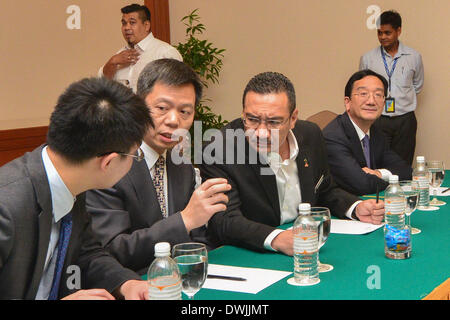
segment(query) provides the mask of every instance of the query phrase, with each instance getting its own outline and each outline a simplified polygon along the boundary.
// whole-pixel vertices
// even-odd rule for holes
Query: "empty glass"
[[[411,222],[411,214],[416,210],[420,195],[419,190],[419,186],[417,182],[415,181],[409,180],[405,180],[403,181],[399,181],[399,184],[402,189],[403,193],[405,194],[406,204],[405,213],[410,220]],[[421,230],[417,228],[411,226],[411,233],[413,234],[417,234],[421,232]]]
[[[324,245],[328,238],[330,232],[331,226],[331,217],[329,209],[325,207],[311,207],[311,215],[314,219],[320,223],[319,228],[319,249]],[[333,266],[329,264],[323,264],[318,261],[318,265],[319,272],[327,272],[333,270]]]
[[[445,171],[444,165],[443,161],[432,160],[427,162],[428,171],[430,172],[431,176],[430,184],[433,189],[433,193],[434,197],[429,203],[430,206],[441,206],[446,204],[446,202],[439,200],[436,198],[437,190],[441,185],[444,179]]]

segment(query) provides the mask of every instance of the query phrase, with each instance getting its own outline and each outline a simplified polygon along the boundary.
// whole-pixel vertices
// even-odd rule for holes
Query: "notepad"
[[[384,224],[377,225],[351,220],[347,220],[331,219],[331,226],[330,233],[345,234],[366,234],[374,231],[384,226]]]
[[[265,288],[286,277],[293,272],[288,272],[275,270],[256,268],[238,267],[213,264],[208,264],[208,274],[222,275],[227,276],[241,277],[247,279],[246,281],[238,281],[218,279],[206,279],[203,288],[247,293],[256,294]]]

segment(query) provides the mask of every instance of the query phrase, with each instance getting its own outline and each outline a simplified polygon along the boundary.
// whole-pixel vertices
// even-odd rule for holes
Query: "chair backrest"
[[[321,130],[329,123],[336,118],[338,114],[328,110],[323,110],[307,118],[306,120],[317,124],[320,128]]]

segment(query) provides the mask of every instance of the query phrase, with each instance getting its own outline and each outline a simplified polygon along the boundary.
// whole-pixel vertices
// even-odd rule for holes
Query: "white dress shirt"
[[[290,154],[288,159],[283,161],[278,153],[268,153],[268,163],[276,177],[276,181],[281,215],[280,218],[280,224],[292,222],[298,217],[298,207],[301,202],[301,193],[296,160],[299,151],[299,147],[296,139],[292,131],[290,130],[287,137],[288,141]],[[264,242],[264,246],[267,250],[271,250],[275,251],[270,244],[276,236],[286,230],[276,229],[267,236]],[[351,214],[356,206],[362,201],[357,201],[346,211],[346,216],[352,220]]]
[[[61,220],[64,216],[72,210],[76,198],[71,193],[61,178],[48,155],[47,146],[42,149],[42,157],[50,188],[52,202],[53,216],[50,239],[42,276],[35,300],[47,300],[49,296],[53,280],[58,250],[58,244]]]
[[[181,54],[171,45],[154,37],[151,32],[147,36],[137,44],[134,47],[140,54],[138,61],[136,63],[124,68],[117,70],[113,79],[131,88],[136,94],[138,77],[141,72],[148,63],[155,60],[163,58],[172,58],[181,61],[183,61]],[[127,45],[119,50],[118,53],[131,48]],[[101,67],[98,73],[99,77],[103,76],[103,67]]]

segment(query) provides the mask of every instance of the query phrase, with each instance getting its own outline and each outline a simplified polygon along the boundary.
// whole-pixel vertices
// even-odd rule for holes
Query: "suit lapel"
[[[352,151],[361,167],[366,167],[368,166],[366,162],[359,138],[357,133],[347,113],[344,113],[342,117],[341,116],[342,121],[342,125],[344,129],[344,131],[350,142],[350,146]],[[371,158],[372,156],[372,150],[371,152]]]
[[[189,170],[194,169],[183,165],[176,166],[171,160],[170,153],[168,149],[166,160],[167,179],[168,213],[169,216],[172,213],[177,212],[180,207],[187,205],[187,203],[184,203],[186,199],[190,199],[190,194],[186,194],[186,190],[192,190],[194,185],[194,173],[190,174]]]
[[[162,213],[157,198],[156,191],[153,184],[149,169],[145,161],[137,162],[135,161],[132,168],[128,174],[137,196],[137,198],[140,204],[141,210],[144,214],[145,219],[151,226],[154,222],[154,215],[146,214],[144,213],[149,212],[158,212],[163,218]]]
[[[36,295],[42,276],[50,239],[51,228],[53,219],[52,209],[51,194],[47,176],[43,163],[41,154],[42,152],[43,146],[42,146],[31,153],[27,165],[30,176],[36,195],[37,201],[41,209],[41,210],[37,218],[38,228],[38,232],[36,260],[32,273],[32,277],[29,288],[26,294],[26,299],[34,299]]]
[[[311,163],[310,151],[308,147],[302,143],[303,138],[300,134],[295,136],[299,147],[299,152],[296,159],[297,168],[301,194],[301,202],[313,204],[314,194],[313,178],[312,167],[313,163]]]

